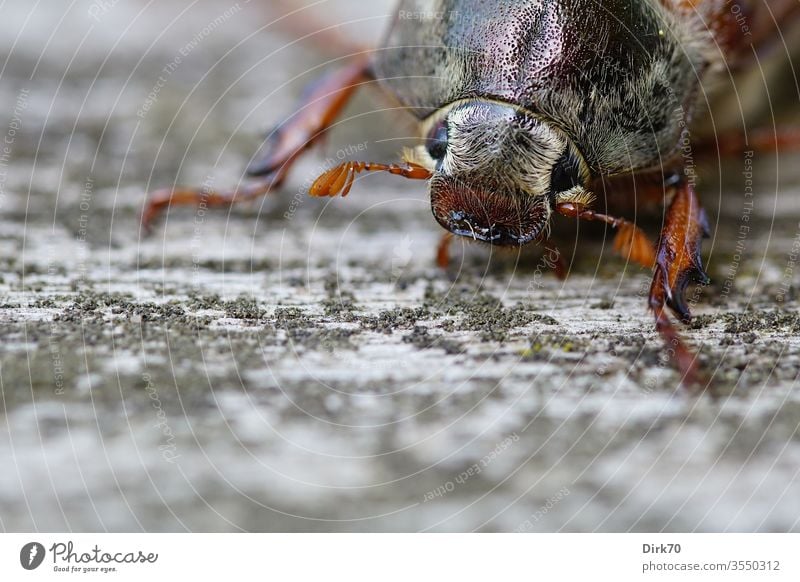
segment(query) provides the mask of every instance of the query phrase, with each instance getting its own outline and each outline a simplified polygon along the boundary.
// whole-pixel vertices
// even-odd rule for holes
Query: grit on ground
[[[540,249],[513,254],[456,242],[448,273],[433,266],[439,234],[423,186],[376,175],[360,180],[347,199],[309,200],[301,193],[324,159],[349,146],[367,144],[356,155],[391,161],[398,142],[380,140],[407,134],[394,113],[371,113],[380,102],[364,96],[347,111],[351,118],[315,153],[301,163],[280,193],[230,211],[186,208],[170,213],[146,239],[136,226],[145,190],[171,183],[224,185],[236,182],[268,125],[290,111],[315,56],[303,47],[286,47],[289,37],[262,30],[252,6],[200,2],[181,14],[186,6],[117,3],[87,15],[85,5],[64,15],[29,8],[24,2],[5,3],[0,42],[8,58],[0,85],[8,150],[0,160],[0,375],[3,415],[0,419],[0,527],[6,530],[252,530],[256,531],[401,530],[576,531],[797,530],[800,517],[800,391],[800,326],[794,262],[800,253],[797,156],[731,160],[725,184],[704,183],[715,235],[704,244],[713,285],[694,294],[695,322],[682,331],[714,379],[714,396],[691,398],[680,392],[645,307],[650,274],[613,256],[602,229],[581,227],[579,245],[567,221],[557,223],[553,237],[573,270],[566,282],[554,278]]]

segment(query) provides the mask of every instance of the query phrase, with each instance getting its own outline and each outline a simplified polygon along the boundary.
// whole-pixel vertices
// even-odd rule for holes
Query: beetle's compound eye
[[[446,155],[448,143],[448,128],[447,121],[443,120],[436,124],[432,129],[428,135],[426,143],[426,149],[429,154],[436,162],[440,162]]]
[[[556,194],[567,191],[577,186],[583,185],[583,180],[581,174],[580,161],[577,155],[568,147],[564,153],[554,166],[551,175],[551,193]]]

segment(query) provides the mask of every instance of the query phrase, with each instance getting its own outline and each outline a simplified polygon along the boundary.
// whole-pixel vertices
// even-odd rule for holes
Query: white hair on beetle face
[[[455,176],[465,173],[479,173],[514,190],[531,195],[545,194],[549,189],[551,171],[566,147],[566,141],[544,124],[536,123],[523,128],[517,125],[517,117],[510,116],[497,119],[486,119],[472,106],[456,108],[448,117],[449,127],[449,146],[441,168],[442,172]]]
[[[435,161],[424,144],[405,157],[429,169],[454,178],[475,177],[518,195],[541,196],[551,194],[553,169],[568,151],[577,160],[581,184],[588,179],[588,169],[574,146],[566,135],[555,126],[514,105],[490,100],[467,100],[454,103],[440,110],[422,124],[423,135],[429,135],[438,126],[445,122],[447,130],[447,145],[443,158]]]

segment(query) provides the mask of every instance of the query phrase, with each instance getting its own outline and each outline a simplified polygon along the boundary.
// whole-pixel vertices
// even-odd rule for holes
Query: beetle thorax
[[[474,97],[504,102],[531,112],[556,126],[576,144],[593,174],[608,175],[655,167],[678,151],[683,126],[690,123],[699,80],[707,68],[708,32],[689,19],[677,19],[662,0],[550,0],[401,0],[400,11],[433,12],[437,17],[413,20],[398,16],[375,63],[376,75],[402,103],[423,120],[451,103]],[[471,150],[488,156],[486,147]]]

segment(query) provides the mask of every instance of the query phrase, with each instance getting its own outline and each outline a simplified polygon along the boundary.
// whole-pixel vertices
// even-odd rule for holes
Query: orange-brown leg
[[[297,156],[316,142],[333,123],[343,108],[352,97],[356,89],[372,79],[368,58],[361,57],[344,68],[328,73],[307,87],[301,98],[301,107],[288,119],[271,132],[260,157],[248,166],[247,170],[250,175],[259,176],[271,174],[294,161]]]
[[[747,135],[740,131],[726,133],[716,138],[700,141],[697,145],[698,154],[713,154],[717,152],[722,155],[727,156],[738,155],[749,150],[765,152],[786,152],[800,149],[800,126],[789,126],[778,128],[759,128],[749,131]]]
[[[348,161],[331,168],[318,177],[309,189],[309,195],[316,197],[334,197],[338,195],[347,196],[353,185],[357,174],[364,172],[385,172],[411,179],[426,180],[434,175],[431,171],[417,164],[410,162],[406,162],[399,164],[386,164],[367,162]],[[440,268],[445,269],[449,266],[449,248],[453,235],[448,232],[441,237],[437,250],[437,263]]]
[[[701,240],[709,235],[705,213],[699,203],[693,185],[685,183],[679,186],[669,207],[659,243],[654,276],[649,295],[649,307],[654,313],[657,329],[664,339],[685,385],[697,384],[700,379],[696,357],[679,336],[666,311],[667,306],[684,324],[690,321],[691,314],[685,300],[685,291],[690,282],[707,284],[709,279],[703,268],[700,253]]]
[[[449,232],[445,232],[441,237],[438,245],[437,246],[436,262],[438,267],[442,269],[448,269],[450,262],[450,248],[454,235]]]
[[[359,58],[344,68],[327,74],[307,88],[301,100],[301,105],[296,113],[272,132],[266,142],[262,156],[247,167],[249,175],[263,177],[258,181],[228,190],[219,191],[206,189],[180,188],[157,190],[149,195],[142,216],[142,225],[147,230],[163,210],[172,205],[197,205],[204,203],[210,206],[226,206],[234,203],[259,197],[280,186],[297,157],[315,143],[332,124],[337,116],[358,87],[372,79],[367,58]]]
[[[678,12],[681,18],[695,18],[710,32],[714,40],[714,45],[725,59],[728,70],[734,70],[754,66],[756,59],[765,60],[769,52],[778,48],[794,34],[792,28],[800,18],[800,3],[796,0],[661,0],[670,8]]]
[[[734,67],[755,66],[755,58],[765,62],[773,52],[785,51],[784,43],[791,43],[792,36],[800,19],[800,3],[796,0],[717,0],[719,4],[719,21],[727,21],[727,27],[731,32],[727,35],[734,41],[722,49],[732,51],[734,55],[726,57],[729,65]],[[734,3],[742,5],[742,13],[738,15],[734,13]]]
[[[544,244],[543,246],[547,254],[543,259],[543,260],[553,271],[557,279],[562,281],[566,280],[568,273],[568,266],[561,252],[554,246],[550,244]]]
[[[625,258],[645,267],[651,268],[655,263],[655,255],[654,246],[644,232],[634,224],[626,220],[595,212],[581,204],[568,202],[556,204],[556,211],[565,216],[582,220],[603,222],[618,230],[614,242],[614,250]]]

